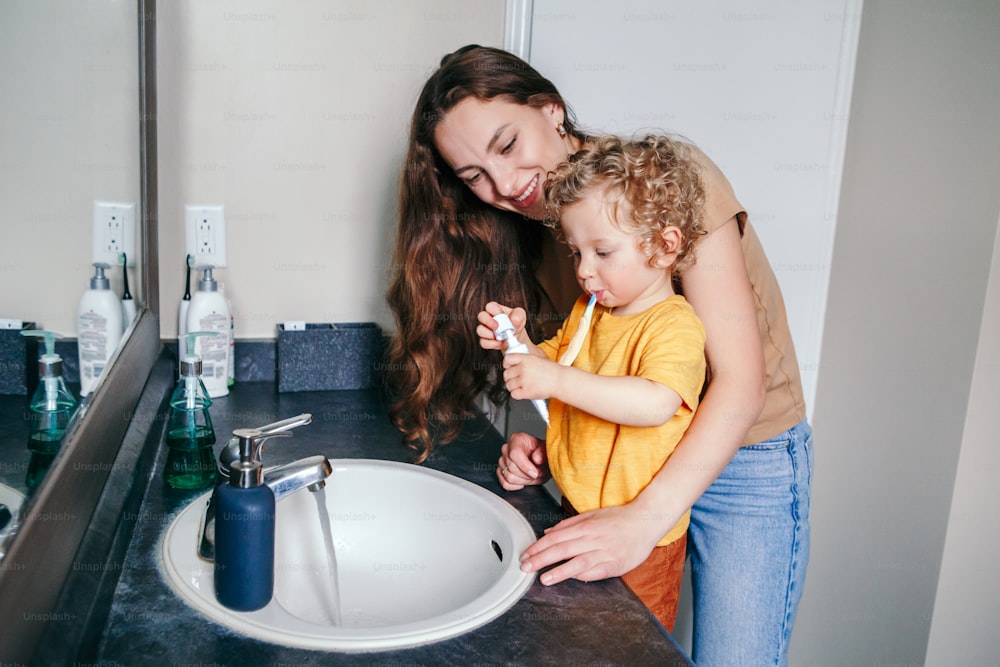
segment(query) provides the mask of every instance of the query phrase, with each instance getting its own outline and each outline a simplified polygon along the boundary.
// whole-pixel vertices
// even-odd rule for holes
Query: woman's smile
[[[525,209],[530,208],[538,196],[539,190],[538,188],[540,177],[536,174],[520,194],[512,198],[514,205]]]

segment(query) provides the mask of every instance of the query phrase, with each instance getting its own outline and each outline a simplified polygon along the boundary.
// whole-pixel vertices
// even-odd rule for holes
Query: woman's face
[[[496,99],[485,101],[470,97],[456,104],[437,125],[434,142],[443,159],[480,200],[499,209],[515,212],[536,220],[547,218],[542,186],[549,171],[553,169],[576,148],[574,138],[560,136],[557,129],[564,119],[563,108],[555,103],[538,108]]]

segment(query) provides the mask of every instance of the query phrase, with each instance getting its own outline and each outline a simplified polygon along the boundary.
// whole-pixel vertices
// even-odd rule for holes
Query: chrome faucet
[[[332,465],[324,455],[315,455],[288,463],[264,469],[264,482],[272,491],[277,501],[303,488],[315,492],[325,487],[326,479],[332,472]],[[292,435],[287,431],[299,426],[309,424],[312,420],[312,414],[305,413],[297,416],[254,429],[236,429],[234,436],[219,454],[218,469],[221,476],[228,479],[232,462],[239,460],[239,438],[252,438],[262,451],[265,439]],[[201,524],[201,535],[198,551],[200,558],[214,562],[215,505],[213,492],[207,503]]]

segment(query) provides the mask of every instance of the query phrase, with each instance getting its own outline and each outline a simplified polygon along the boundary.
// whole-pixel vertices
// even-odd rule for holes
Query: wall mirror
[[[68,0],[5,0],[0,6],[0,201],[4,202],[4,240],[0,245],[0,317],[29,320],[56,332],[74,335],[76,307],[93,271],[91,249],[93,201],[136,202],[136,266],[129,272],[130,292],[141,304],[92,392],[78,406],[47,473],[22,504],[11,529],[0,536],[0,622],[8,630],[0,635],[0,655],[29,662],[90,527],[149,372],[162,348],[158,325],[155,45],[155,0],[79,3]],[[15,493],[27,474],[27,396],[4,396],[0,416],[0,482]],[[121,268],[111,282],[120,295]]]
[[[0,4],[0,89],[5,91],[0,104],[4,120],[0,125],[0,201],[5,202],[4,242],[0,247],[0,279],[6,286],[0,299],[0,317],[29,322],[67,338],[76,338],[76,308],[91,275],[93,201],[134,203],[138,214],[139,172],[137,10],[133,3],[72,3],[55,0],[14,0]],[[19,503],[16,494],[29,495],[47,466],[42,453],[28,450],[28,396],[9,394],[0,398],[4,428],[0,433],[0,481],[12,507]],[[80,401],[78,362],[73,346],[60,344],[65,375],[76,400]],[[108,269],[113,291],[122,296],[122,268]],[[141,297],[138,261],[129,278],[130,294]]]
[[[29,322],[69,339],[76,339],[76,307],[94,272],[92,265],[93,211],[95,201],[134,204],[135,240],[127,276],[129,292],[139,306],[137,314],[123,325],[124,334],[101,379],[87,397],[80,397],[79,366],[73,340],[57,344],[71,392],[78,403],[58,452],[43,475],[31,467],[47,463],[33,460],[28,446],[30,394],[0,394],[0,502],[15,512],[0,542],[0,558],[28,531],[17,529],[19,504],[22,518],[36,497],[48,495],[52,473],[78,441],[85,413],[100,411],[106,395],[122,389],[109,386],[113,368],[143,318],[148,317],[147,270],[143,257],[149,230],[143,182],[143,131],[140,105],[142,8],[137,2],[76,3],[63,0],[8,0],[0,4],[0,146],[0,201],[4,201],[4,239],[0,246],[0,318]],[[122,297],[124,281],[121,265],[108,268],[112,291]],[[0,507],[0,520],[7,517]]]

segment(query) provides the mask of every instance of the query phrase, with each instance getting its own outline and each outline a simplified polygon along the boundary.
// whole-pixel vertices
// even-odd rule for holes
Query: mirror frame
[[[141,246],[144,305],[130,327],[131,334],[118,349],[100,383],[101,390],[94,392],[62,447],[62,452],[48,472],[46,481],[22,508],[19,528],[8,544],[6,554],[0,564],[0,620],[6,629],[0,635],[0,656],[30,663],[101,496],[147,378],[162,348],[159,332],[157,158],[155,0],[137,0],[138,12],[139,101],[140,116]]]

